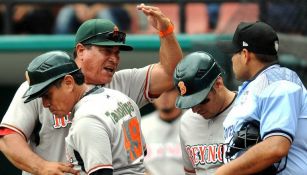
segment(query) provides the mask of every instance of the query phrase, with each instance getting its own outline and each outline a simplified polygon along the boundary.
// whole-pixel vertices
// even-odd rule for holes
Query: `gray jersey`
[[[179,127],[180,117],[171,123],[166,122],[160,119],[157,112],[154,112],[146,116],[143,116],[142,121],[142,130],[146,141],[147,153],[144,163],[146,168],[150,173],[152,175],[183,175],[184,173],[182,162],[182,158],[180,146],[179,131]]]
[[[64,139],[67,135],[71,122],[69,115],[58,118],[52,115],[48,109],[43,107],[41,98],[37,99],[25,104],[22,97],[30,85],[25,81],[19,88],[16,93],[1,123],[0,127],[9,128],[24,136],[24,137],[29,143],[34,152],[35,152],[43,158],[49,161],[66,162],[65,153],[65,143]],[[141,107],[148,103],[149,97],[148,93],[150,78],[150,74],[152,66],[148,66],[143,68],[122,70],[115,73],[110,84],[105,86],[120,91],[127,95],[135,101],[139,107]],[[23,174],[29,174],[24,172],[23,172]]]
[[[68,160],[75,165],[76,169],[81,170],[81,174],[89,174],[103,168],[113,169],[113,174],[117,175],[124,174],[144,174],[145,169],[143,164],[145,144],[140,127],[140,121],[141,119],[138,107],[132,99],[117,91],[105,88],[101,88],[81,99],[75,106],[71,115],[73,119],[72,125],[66,138],[66,155]]]
[[[223,132],[223,122],[233,105],[233,103],[215,118],[209,120],[205,119],[200,115],[192,112],[192,109],[190,109],[184,113],[181,120],[180,131],[180,139],[185,173],[188,175],[196,174],[201,175],[213,175],[217,168],[223,164],[223,145],[224,141]]]

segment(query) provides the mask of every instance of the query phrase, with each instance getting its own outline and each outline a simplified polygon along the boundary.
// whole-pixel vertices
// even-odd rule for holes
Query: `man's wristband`
[[[161,38],[166,36],[174,32],[174,26],[171,22],[170,24],[167,28],[167,29],[163,31],[159,31],[159,35]]]

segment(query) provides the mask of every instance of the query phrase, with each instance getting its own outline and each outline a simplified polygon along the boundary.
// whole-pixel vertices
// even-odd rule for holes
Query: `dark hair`
[[[260,54],[255,53],[256,57],[260,62],[267,63],[277,62],[278,60],[278,55],[274,55]]]
[[[73,78],[77,85],[82,85],[84,82],[84,76],[82,72],[80,71],[82,70],[79,70],[75,72],[71,74],[70,74]],[[64,78],[65,77],[62,77],[58,79],[53,82],[52,85],[54,85],[58,88],[61,87],[61,84]]]

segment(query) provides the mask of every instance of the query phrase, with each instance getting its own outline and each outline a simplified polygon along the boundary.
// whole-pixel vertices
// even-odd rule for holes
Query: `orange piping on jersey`
[[[149,77],[151,74],[152,68],[153,70],[154,65],[150,65],[147,72],[146,77],[145,84],[145,88],[143,93],[145,97],[146,100],[150,102],[151,100],[149,99],[153,98],[157,98],[161,95],[155,94],[151,94],[149,90],[150,83],[149,80],[150,78]],[[145,92],[149,91],[148,92],[148,93]]]
[[[149,90],[149,86],[151,85],[148,85],[148,97],[147,96],[148,99],[146,100],[150,101],[149,98],[157,98],[161,95],[159,94],[151,94]],[[151,82],[148,82],[149,76],[149,71],[151,76],[151,72],[152,70],[155,65],[151,65],[149,69],[151,70],[148,70],[146,78],[146,83],[149,83]],[[145,86],[146,87],[147,89],[147,86]],[[150,79],[151,81],[151,78]],[[146,91],[145,92],[146,94]]]
[[[7,128],[0,128],[0,136],[3,136],[15,133],[17,133],[17,132],[11,129]]]
[[[98,165],[92,168],[87,172],[86,172],[88,175],[100,169],[113,169],[112,165]]]
[[[149,73],[151,69],[151,66],[153,65],[149,66],[146,74],[145,84],[145,88],[143,93],[146,100],[149,101],[150,101],[148,96],[147,95],[146,91],[147,93],[147,87],[148,83]],[[149,91],[148,94],[149,96]]]
[[[13,134],[14,132],[17,133],[24,137],[25,140],[28,141],[27,138],[23,132],[19,129],[11,125],[7,124],[1,124],[0,127],[2,129],[7,129],[13,131],[13,132],[10,132],[6,134],[2,134],[4,135]]]
[[[190,170],[185,168],[187,167],[184,167],[184,171],[186,171],[188,173],[196,173],[196,171],[194,170]]]

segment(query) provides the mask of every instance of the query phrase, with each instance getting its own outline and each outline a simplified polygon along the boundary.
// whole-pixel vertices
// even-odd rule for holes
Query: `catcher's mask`
[[[236,154],[242,151],[245,151],[252,146],[260,142],[261,141],[259,127],[259,122],[255,121],[249,121],[251,122],[246,122],[242,125],[241,129],[234,134],[232,138],[228,144],[227,149],[225,153],[226,159],[229,160],[227,161],[232,160],[239,156],[237,155]]]
[[[230,141],[227,146],[227,148],[225,152],[225,158],[226,158],[228,162],[236,158],[245,152],[251,147],[256,144],[262,141],[260,134],[260,125],[258,121],[254,120],[255,121],[250,121],[244,122],[240,130],[235,133]],[[281,160],[274,165],[275,164],[273,164],[260,172],[252,175],[274,175],[282,171],[286,168],[287,160],[287,156],[286,156],[284,165],[280,170],[279,168],[281,161]]]

